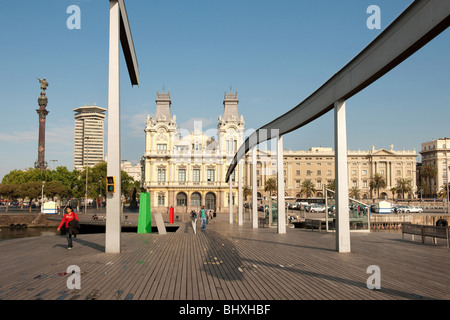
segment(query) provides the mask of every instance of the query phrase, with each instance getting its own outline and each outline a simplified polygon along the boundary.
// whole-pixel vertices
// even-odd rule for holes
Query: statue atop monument
[[[41,85],[41,95],[45,95],[45,91],[47,88],[49,84],[48,83],[45,77],[43,79],[39,79],[38,77],[38,79]]]

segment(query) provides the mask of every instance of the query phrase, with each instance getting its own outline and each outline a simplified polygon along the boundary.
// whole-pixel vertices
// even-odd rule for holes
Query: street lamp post
[[[87,214],[87,210],[88,194],[88,171],[89,167],[88,158],[88,150],[87,141],[89,141],[90,137],[85,137],[85,142],[86,160],[86,179],[85,196],[85,214]]]
[[[448,215],[449,211],[449,202],[450,198],[449,193],[449,183],[448,178],[449,180],[448,173],[449,169],[448,162],[447,151],[448,145],[447,138],[445,138],[445,158],[446,176],[446,182],[447,200],[447,206],[446,211]]]
[[[44,197],[43,199],[44,193],[44,189],[45,181],[42,181],[41,197],[41,213],[43,213],[43,203]],[[30,204],[31,206],[31,203]]]

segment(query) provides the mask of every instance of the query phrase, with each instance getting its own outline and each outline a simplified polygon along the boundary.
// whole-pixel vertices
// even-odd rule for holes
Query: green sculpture
[[[152,232],[151,223],[151,215],[150,198],[150,194],[146,192],[141,192],[140,197],[139,213],[138,224],[138,228],[137,233],[150,233]]]

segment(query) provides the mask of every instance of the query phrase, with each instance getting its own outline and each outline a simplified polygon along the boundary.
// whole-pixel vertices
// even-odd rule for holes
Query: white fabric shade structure
[[[338,251],[347,253],[350,249],[348,230],[344,230],[344,234],[338,230],[349,226],[344,226],[347,222],[339,223],[340,219],[348,220],[348,190],[346,164],[347,158],[346,154],[345,117],[345,101],[371,84],[394,68],[446,29],[450,23],[450,0],[416,0],[374,40],[352,60],[307,98],[289,111],[258,129],[246,139],[240,147],[232,160],[226,175],[226,182],[228,182],[235,168],[248,152],[261,143],[276,138],[281,141],[278,145],[278,152],[282,152],[282,139],[283,135],[300,128],[331,110],[335,109],[336,189],[337,233]],[[278,203],[279,214],[278,221],[282,221],[284,210],[284,200]],[[278,188],[278,194],[284,195],[283,179],[278,179],[279,183]],[[342,238],[346,245],[339,244]]]

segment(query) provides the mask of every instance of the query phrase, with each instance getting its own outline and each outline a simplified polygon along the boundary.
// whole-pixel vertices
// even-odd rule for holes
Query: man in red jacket
[[[73,211],[71,206],[67,206],[66,211],[60,224],[57,230],[58,231],[60,231],[61,227],[65,226],[66,235],[68,243],[68,249],[72,249],[73,245],[72,244],[71,234],[69,231],[69,222],[75,220],[79,221],[79,219],[76,213],[74,212]]]

